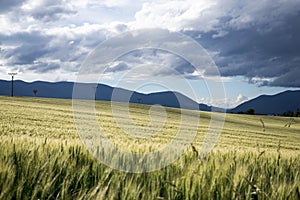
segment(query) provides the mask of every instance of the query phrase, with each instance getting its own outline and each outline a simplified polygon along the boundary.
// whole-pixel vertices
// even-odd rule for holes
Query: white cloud
[[[123,1],[117,0],[101,0],[100,3],[101,4],[105,5],[109,7],[122,7],[129,6],[131,4],[139,4],[139,1],[129,0],[121,0]],[[98,0],[94,0],[95,4],[96,3],[100,2]]]
[[[249,100],[249,98],[241,94],[239,94],[236,99],[226,98],[208,98],[210,97],[202,98],[201,97],[200,102],[208,105],[212,105],[217,107],[229,109],[233,108],[248,100]]]
[[[80,8],[84,8],[96,6],[100,6],[115,7],[127,7],[134,4],[139,4],[140,2],[141,1],[127,0],[121,0],[123,1],[117,0],[83,0],[70,0],[71,4],[75,6]]]
[[[144,2],[142,9],[135,15],[136,20],[131,25],[132,28],[163,28],[176,31],[185,30],[193,30],[208,31],[214,29],[214,27],[218,22],[217,16],[218,18],[219,13],[210,12],[209,9],[215,5],[215,2],[211,1],[199,1],[193,0],[185,1],[180,0],[176,1],[171,1],[161,2],[163,1],[155,2],[151,1]]]
[[[239,104],[244,102],[248,100],[249,100],[249,98],[241,94],[240,93],[237,97],[236,102],[236,104]]]
[[[239,94],[236,99],[227,98],[223,99],[209,98],[203,98],[201,102],[205,103],[209,105],[211,105],[222,108],[230,109],[235,107],[248,100],[249,100],[249,98],[241,94]]]

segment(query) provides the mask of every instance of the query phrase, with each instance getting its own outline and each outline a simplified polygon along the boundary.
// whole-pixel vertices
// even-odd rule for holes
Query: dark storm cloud
[[[0,14],[3,13],[9,12],[12,9],[21,5],[25,2],[27,1],[25,0],[0,0]]]
[[[31,17],[36,20],[39,21],[45,22],[56,21],[67,15],[75,14],[77,12],[70,5],[70,4],[65,1],[61,0],[46,0],[40,1],[29,8],[24,9],[20,6],[25,5],[25,2],[29,4],[33,2],[26,0],[0,0],[0,14],[2,13],[6,14],[6,18],[7,18],[12,21],[22,21],[22,19],[27,17]]]
[[[11,45],[16,46],[15,48],[11,49],[3,50],[4,54],[4,59],[5,57],[8,61],[9,59],[10,65],[25,65],[34,63],[34,61],[48,53],[52,50],[48,48],[48,44],[51,40],[51,37],[47,37],[43,35],[43,33],[35,31],[35,32],[28,33],[30,32],[21,32],[7,36],[8,35],[1,35],[0,33],[0,40],[4,40],[6,45]]]
[[[55,55],[58,50],[63,48],[59,46],[50,45],[54,38],[53,36],[48,36],[42,32],[36,31],[30,32],[18,32],[14,34],[8,35],[0,34],[0,40],[5,41],[3,42],[2,57],[7,61],[6,66],[7,66],[16,71],[24,72],[27,71],[33,71],[39,73],[46,73],[54,70],[60,68],[60,63],[52,61],[55,60],[61,60],[64,56],[64,54],[59,55]],[[63,52],[73,51],[69,48],[68,51],[60,50]],[[14,48],[6,48],[6,46],[14,46]]]
[[[49,50],[42,44],[36,44],[28,45],[30,44],[25,44],[18,47],[6,54],[6,58],[10,59],[12,65],[23,65],[32,64],[33,62],[39,58],[44,56],[45,54],[49,52]]]
[[[77,12],[65,4],[62,0],[57,0],[55,1],[44,1],[43,4],[40,5],[31,10],[28,14],[32,16],[34,19],[46,22],[53,21],[57,20],[66,15],[74,14]]]
[[[214,38],[213,35],[218,34],[214,31],[201,34],[201,38],[197,40],[207,49],[212,52],[220,52],[213,57],[220,70],[222,76],[245,76],[250,80],[255,77],[264,80],[259,84],[264,85],[290,87],[300,87],[300,81],[295,77],[300,76],[299,70],[300,66],[300,11],[299,13],[280,17],[280,26],[277,24],[267,23],[257,24],[238,30],[228,26],[228,27],[224,29],[228,34],[222,37]],[[198,32],[189,33],[189,35],[195,36],[199,34]],[[231,19],[227,19],[224,24],[229,24]],[[267,81],[263,79],[271,79]]]
[[[189,79],[194,79],[198,78],[191,75],[195,72],[195,67],[193,66],[187,61],[183,58],[179,56],[163,50],[155,49],[141,49],[130,52],[119,59],[127,63],[126,66],[122,66],[126,63],[122,62],[120,66],[118,65],[112,68],[114,71],[112,72],[119,72],[133,68],[127,66],[143,66],[146,62],[148,68],[152,68],[151,75],[155,77],[158,76],[175,76],[179,74],[183,75]],[[145,71],[145,73],[149,73],[149,71]]]
[[[43,30],[28,30],[20,31],[10,34],[0,33],[0,41],[2,41],[0,46],[1,58],[6,61],[4,65],[16,71],[20,70],[25,72],[27,70],[34,71],[40,73],[46,73],[55,69],[60,68],[69,72],[73,72],[77,70],[90,51],[103,39],[104,35],[101,30],[96,29],[91,31],[83,29],[77,34],[76,30],[67,29],[67,34],[61,33],[61,29],[58,29],[54,32],[50,33]],[[91,43],[95,43],[94,47]],[[99,34],[101,36],[99,40]]]
[[[270,82],[265,83],[265,85],[272,86],[277,86],[294,87],[299,87],[300,85],[300,79],[299,77],[300,73],[300,69],[298,64],[298,68],[294,68],[294,69],[291,68],[289,72],[283,74],[277,78],[272,82],[268,83]]]
[[[46,62],[42,62],[40,63],[36,63],[25,70],[35,71],[33,72],[38,73],[45,73],[50,72],[52,71],[60,68],[60,65],[57,63]]]

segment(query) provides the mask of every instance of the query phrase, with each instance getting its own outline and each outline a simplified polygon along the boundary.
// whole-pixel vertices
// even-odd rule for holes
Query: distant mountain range
[[[295,90],[297,91],[286,91],[278,94],[272,95],[262,95],[258,97],[241,104],[240,105],[233,109],[228,110],[228,112],[237,113],[241,112],[245,112],[249,109],[251,109],[251,108],[255,110],[255,114],[274,115],[280,115],[287,111],[294,111],[298,109],[300,109],[300,90]]]
[[[138,103],[152,105],[156,104],[168,107],[191,109],[198,109],[204,111],[224,111],[224,109],[209,106],[205,104],[200,104],[180,93],[171,91],[153,93],[149,94],[145,94],[120,88],[116,88],[102,84],[98,84],[95,98],[98,100],[126,102],[134,103]],[[236,113],[245,112],[249,109],[254,109],[256,114],[264,114],[271,115],[276,114],[281,114],[287,111],[294,111],[300,107],[300,90],[296,91],[287,91],[274,95],[263,95],[243,103],[235,108],[227,110],[227,112]],[[72,98],[74,82],[55,82],[55,83],[39,81],[28,83],[17,79],[14,83],[14,96],[34,96],[33,89],[38,89],[37,95],[38,97],[71,99]],[[0,80],[0,95],[11,95],[11,82],[9,81]],[[81,84],[86,88],[94,91],[97,88],[93,88],[94,84],[87,84]],[[113,93],[118,95],[113,95]]]
[[[124,89],[111,87],[107,85],[102,84],[98,84],[95,98],[99,100],[111,101],[113,96],[113,101],[124,102],[128,102],[128,98],[130,103],[138,103],[152,105],[156,104],[168,107],[180,108],[189,109],[198,109],[204,111],[211,111],[213,107],[203,104],[199,104],[193,100],[180,93],[170,91],[147,94],[145,94]],[[38,97],[55,98],[61,98],[70,99],[72,98],[74,82],[57,82],[53,83],[40,81],[29,83],[23,81],[17,80],[14,83],[14,96],[34,96],[33,90],[36,89],[38,90],[37,95]],[[0,95],[11,95],[11,81],[0,80]],[[96,84],[92,84],[84,83],[86,84],[81,84],[85,89],[89,89],[94,91],[96,88],[92,87]],[[117,95],[112,96],[113,93]]]

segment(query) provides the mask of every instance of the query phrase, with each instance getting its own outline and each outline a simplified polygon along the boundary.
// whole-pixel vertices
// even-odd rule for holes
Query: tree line
[[[297,109],[293,111],[289,110],[281,114],[273,114],[275,115],[289,117],[300,117],[300,110],[298,107]],[[253,115],[255,114],[255,110],[252,108],[249,109],[244,112],[238,112],[238,114],[246,114]]]
[[[291,117],[300,117],[300,109],[299,108],[294,111],[290,111],[290,110],[283,113],[282,116]]]

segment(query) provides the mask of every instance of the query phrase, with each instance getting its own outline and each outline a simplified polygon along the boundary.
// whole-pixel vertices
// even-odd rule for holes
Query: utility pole
[[[9,74],[12,78],[11,83],[11,95],[13,98],[14,94],[14,86],[13,88],[14,84],[13,86],[14,76],[18,74],[16,73],[8,73],[8,76]]]

